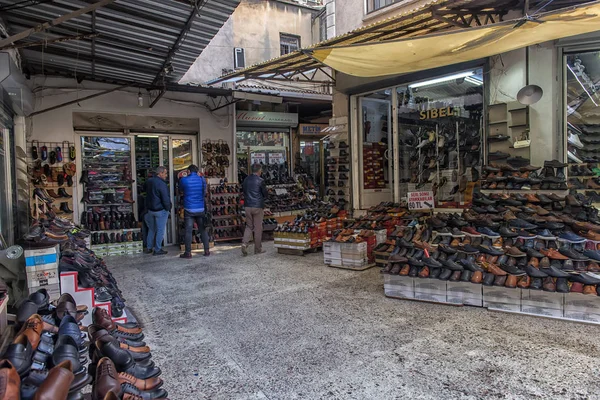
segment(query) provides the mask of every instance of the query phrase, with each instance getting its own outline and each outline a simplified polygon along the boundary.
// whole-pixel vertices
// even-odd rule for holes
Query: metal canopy
[[[224,82],[238,82],[248,79],[275,81],[310,82],[319,76],[316,72],[321,71],[331,78],[330,68],[311,56],[310,52],[321,48],[343,46],[355,44],[374,43],[420,36],[443,31],[483,26],[499,22],[511,11],[523,12],[526,2],[532,12],[548,11],[567,6],[588,3],[589,1],[556,0],[552,1],[543,0],[434,0],[416,9],[355,30],[343,35],[327,40],[305,49],[263,62],[242,70],[222,76],[207,83],[212,85]]]
[[[32,75],[37,74],[56,75],[119,84],[134,84],[145,87],[164,87],[178,82],[236,8],[241,0],[117,0],[96,10],[68,20],[16,42],[12,45],[20,50],[24,72]],[[91,0],[0,0],[0,22],[5,25],[10,36],[96,3]]]

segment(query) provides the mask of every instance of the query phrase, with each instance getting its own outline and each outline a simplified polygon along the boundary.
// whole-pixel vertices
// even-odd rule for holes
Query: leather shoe
[[[424,266],[418,274],[418,277],[421,278],[428,278],[429,276],[430,271],[428,266]]]
[[[452,272],[450,269],[444,268],[443,268],[438,278],[440,280],[445,281],[449,280],[452,274]]]
[[[461,282],[470,282],[472,278],[473,274],[473,272],[468,270],[464,270],[461,274],[460,279]]]
[[[10,361],[6,360],[0,360],[0,399],[7,400],[20,400],[20,388],[21,380],[19,375],[17,371]]]
[[[517,286],[522,289],[526,289],[530,287],[531,283],[531,277],[526,275],[521,277],[520,277],[518,281]]]
[[[583,290],[584,286],[582,283],[578,282],[573,282],[570,289],[570,292],[575,293],[583,293]]]
[[[142,334],[142,329],[138,326],[134,324],[132,325],[127,325],[115,323],[110,317],[108,313],[105,309],[100,307],[95,307],[93,314],[93,323],[98,325],[110,331],[116,330],[120,332],[132,334]],[[399,257],[403,259],[403,257]]]
[[[493,274],[488,272],[486,273],[485,273],[483,278],[482,283],[484,286],[493,286],[494,282],[496,276]]]
[[[118,372],[126,372],[140,379],[146,379],[158,376],[161,374],[161,370],[157,367],[151,366],[146,367],[135,362],[131,354],[127,351],[119,347],[116,341],[108,341],[104,342],[100,341],[96,341],[96,346],[102,356],[109,357],[114,363]]]
[[[168,395],[165,389],[160,388],[155,390],[149,391],[142,391],[132,385],[128,383],[122,384],[122,389],[124,393],[124,400],[126,395],[133,395],[135,399],[146,400],[162,400],[166,399],[167,395]]]
[[[118,373],[118,379],[122,386],[124,384],[129,384],[135,387],[139,390],[144,391],[153,391],[159,388],[163,385],[163,381],[160,377],[155,377],[143,380],[137,378],[132,375],[125,373]]]
[[[66,400],[69,394],[70,386],[74,378],[70,361],[64,361],[50,370],[47,377],[35,393],[34,400]]]
[[[549,292],[555,292],[556,290],[556,285],[552,277],[548,277],[543,280],[543,290]]]
[[[403,265],[399,273],[400,276],[408,276],[408,275],[410,271],[410,266],[408,264],[404,264],[406,265]]]
[[[508,275],[503,275],[505,276],[496,276],[493,283],[494,286],[505,286],[507,279]]]
[[[505,287],[510,288],[516,288],[517,284],[517,277],[514,275],[508,275],[508,276],[505,283]]]
[[[600,291],[600,286],[590,285],[585,285],[583,288],[583,294],[590,295],[596,295],[598,291],[599,289]]]
[[[566,278],[558,278],[556,281],[556,291],[560,293],[569,293],[569,287],[568,282]]]
[[[442,269],[440,268],[429,268],[429,279],[438,279],[440,274],[441,274]]]
[[[470,281],[475,284],[479,284],[482,282],[483,278],[483,272],[481,271],[474,271]]]
[[[543,281],[542,278],[532,278],[531,283],[529,287],[529,289],[534,290],[542,290],[543,285]]]
[[[454,271],[451,275],[448,281],[457,282],[460,280],[461,276],[461,271]]]
[[[30,369],[32,362],[33,349],[27,337],[23,334],[17,336],[14,340],[8,347],[3,356],[3,358],[9,360],[16,369],[19,375],[22,376],[26,374]]]
[[[108,357],[102,357],[97,364],[94,384],[92,391],[92,400],[103,400],[109,392],[113,392],[119,399],[122,395],[121,381],[119,380],[115,365]]]

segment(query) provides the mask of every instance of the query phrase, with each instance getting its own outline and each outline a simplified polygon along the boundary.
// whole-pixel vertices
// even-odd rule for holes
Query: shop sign
[[[269,164],[283,164],[285,161],[284,153],[269,153]]]
[[[287,195],[288,193],[287,189],[283,188],[276,188],[275,191],[276,195],[280,196],[281,195]]]
[[[459,109],[450,106],[448,107],[440,108],[425,110],[420,112],[420,120],[433,119],[448,117],[455,116],[459,116]]]
[[[407,198],[408,206],[409,210],[422,210],[433,209],[435,205],[434,200],[433,191],[420,191],[418,192],[409,192]]]
[[[323,124],[300,124],[298,130],[300,135],[320,135],[325,133],[321,133],[322,130],[328,126],[329,125]]]
[[[283,126],[294,127],[298,126],[298,114],[292,113],[262,112],[250,111],[237,111],[236,117],[238,125],[243,126]]]
[[[251,153],[251,163],[254,164],[261,164],[259,163],[265,164],[266,160],[266,154],[264,153]]]

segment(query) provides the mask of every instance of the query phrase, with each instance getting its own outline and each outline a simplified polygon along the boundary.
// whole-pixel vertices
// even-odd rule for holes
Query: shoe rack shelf
[[[209,237],[215,242],[239,240],[243,239],[243,228],[245,219],[241,202],[243,195],[241,191],[241,185],[222,182],[218,185],[209,185],[208,208],[212,219],[210,227]],[[221,213],[222,209],[227,215],[216,215],[217,212]],[[228,221],[225,226],[217,225],[224,221]]]
[[[525,106],[517,102],[511,102],[507,103],[499,103],[488,106],[488,135],[487,140],[489,153],[497,152],[499,151],[508,153],[514,156],[520,156],[526,158],[530,158],[530,147],[515,148],[514,143],[521,140],[525,140],[529,139],[529,106]]]
[[[326,195],[330,190],[335,194],[327,195],[330,200],[342,207],[346,205],[350,196],[350,175],[349,148],[345,139],[330,140],[326,147],[330,155],[325,160],[325,174],[326,180],[325,191]],[[348,178],[340,180],[341,174],[344,174]],[[335,179],[328,179],[331,173]],[[342,191],[343,195],[338,193]]]
[[[229,160],[231,153],[228,143],[222,140],[210,140],[208,139],[203,141],[201,146],[202,152],[202,167],[204,170],[204,174],[206,178],[226,178],[227,170],[230,166],[230,162]]]
[[[30,214],[33,219],[37,219],[41,213],[52,212],[62,218],[72,219],[73,213],[74,182],[77,178],[75,174],[75,160],[77,156],[74,152],[74,142],[50,142],[28,141],[27,146],[28,150],[27,154],[28,172],[30,179],[29,185],[30,203]],[[52,200],[51,202],[45,200]]]

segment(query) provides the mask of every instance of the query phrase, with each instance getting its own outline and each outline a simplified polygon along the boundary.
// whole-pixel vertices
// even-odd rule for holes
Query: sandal
[[[49,157],[49,163],[51,164],[55,164],[57,160],[57,156],[55,152],[56,151],[51,151]]]
[[[62,148],[57,146],[55,150],[56,154],[56,159],[59,163],[63,161]]]
[[[41,157],[43,161],[47,160],[48,156],[48,151],[46,146],[42,146],[41,151]]]
[[[37,160],[39,157],[38,153],[39,141],[35,140],[33,141],[32,142],[32,146],[31,150],[32,152],[32,156],[33,160]],[[37,146],[36,144],[37,142]]]

